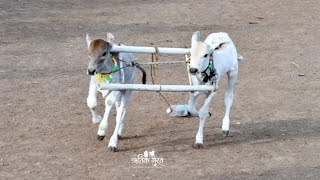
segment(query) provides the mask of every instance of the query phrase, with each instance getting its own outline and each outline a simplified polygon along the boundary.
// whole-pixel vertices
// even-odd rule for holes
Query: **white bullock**
[[[202,107],[197,112],[196,107],[197,101],[201,93],[199,92],[191,92],[188,104],[189,106],[189,112],[192,116],[196,116],[200,118],[199,128],[196,136],[196,140],[193,147],[198,149],[203,148],[203,132],[206,120],[212,115],[209,112],[209,106],[212,100],[215,96],[217,92],[218,84],[223,76],[226,74],[228,78],[228,85],[225,94],[225,107],[226,105],[225,115],[222,122],[222,131],[225,137],[228,135],[230,126],[230,111],[233,101],[233,90],[238,74],[238,62],[244,58],[240,55],[238,55],[235,45],[230,38],[227,33],[213,33],[208,36],[204,42],[200,41],[200,32],[195,32],[192,37],[191,52],[189,70],[192,82],[195,85],[216,85],[216,90],[209,92],[204,92],[206,98]]]
[[[109,141],[108,148],[114,152],[117,150],[117,141],[121,136],[124,125],[124,119],[129,98],[132,91],[128,90],[122,91],[99,90],[99,85],[107,83],[127,83],[132,84],[134,81],[136,67],[143,71],[143,84],[146,80],[146,74],[134,61],[134,57],[132,53],[110,53],[110,50],[114,42],[114,37],[111,33],[107,33],[107,40],[98,39],[92,40],[87,34],[86,39],[88,47],[90,60],[88,65],[87,72],[91,77],[89,92],[87,99],[87,104],[92,114],[92,123],[100,123],[97,134],[98,140],[102,141],[105,137],[108,124],[108,119],[112,108],[115,103],[117,111],[116,120],[116,125],[112,136]],[[103,118],[96,113],[98,91],[100,91],[105,99],[105,112]]]

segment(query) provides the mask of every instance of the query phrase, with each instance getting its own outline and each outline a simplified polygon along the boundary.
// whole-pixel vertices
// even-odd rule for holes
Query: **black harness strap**
[[[146,79],[147,77],[146,72],[138,63],[134,61],[128,62],[126,62],[119,58],[119,52],[110,52],[110,55],[112,59],[113,57],[117,59],[119,62],[119,64],[121,60],[125,65],[126,66],[122,66],[124,67],[118,69],[115,71],[112,72],[116,72],[126,67],[132,66],[136,66],[142,73],[143,77],[142,75],[142,84],[146,84]]]
[[[204,77],[202,81],[206,83],[207,82],[210,80],[212,84],[213,84],[215,80],[212,81],[212,78],[216,78],[217,72],[216,74],[216,70],[214,66],[213,58],[213,54],[210,54],[208,67],[201,73],[205,76]],[[208,69],[210,70],[208,75],[207,71]]]

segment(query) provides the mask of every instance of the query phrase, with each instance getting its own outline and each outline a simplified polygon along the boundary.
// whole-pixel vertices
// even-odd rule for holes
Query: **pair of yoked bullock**
[[[132,53],[119,53],[114,58],[110,51],[114,42],[114,36],[108,32],[106,41],[101,39],[91,39],[88,34],[86,38],[88,47],[90,60],[88,65],[87,72],[91,77],[89,93],[87,100],[87,104],[92,114],[92,123],[100,123],[97,134],[98,140],[103,140],[106,134],[108,123],[108,119],[112,108],[115,103],[117,113],[116,118],[116,125],[113,133],[109,141],[108,148],[113,152],[117,151],[117,142],[121,137],[124,125],[124,119],[129,98],[132,91],[128,90],[122,91],[111,91],[99,89],[99,84],[108,83],[134,83],[135,72],[136,68],[134,65],[125,67],[121,67],[121,71],[119,70],[122,62],[126,63],[134,61],[134,57]],[[228,83],[225,95],[225,107],[226,105],[225,115],[222,122],[222,131],[224,136],[228,136],[230,125],[230,111],[233,101],[233,91],[238,73],[238,62],[244,58],[237,53],[236,47],[230,38],[227,33],[213,33],[208,36],[204,42],[200,41],[200,32],[195,32],[192,37],[191,41],[190,60],[189,69],[193,85],[214,85],[211,78],[215,78],[216,89],[222,77],[226,74],[228,78]],[[217,92],[215,90],[206,92],[190,92],[188,103],[189,107],[188,111],[191,116],[199,117],[200,121],[199,127],[193,147],[198,149],[203,148],[203,131],[206,120],[210,117],[209,106],[212,100],[215,96]],[[97,101],[97,92],[100,91],[105,99],[105,112],[103,118],[96,113]],[[204,103],[198,111],[196,108],[197,102],[201,94],[207,95]],[[212,68],[207,68],[213,66],[215,71],[215,76],[212,76]],[[104,74],[106,78],[100,81]]]

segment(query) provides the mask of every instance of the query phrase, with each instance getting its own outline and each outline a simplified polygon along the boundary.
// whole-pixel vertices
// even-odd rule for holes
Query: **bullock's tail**
[[[142,72],[142,84],[146,84],[146,73],[144,69],[137,63],[135,64],[138,69]]]
[[[240,54],[238,54],[237,57],[238,61],[240,61],[244,60],[244,57]]]

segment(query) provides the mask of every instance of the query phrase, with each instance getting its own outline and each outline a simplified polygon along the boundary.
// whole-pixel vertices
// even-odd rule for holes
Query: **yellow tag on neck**
[[[99,73],[97,75],[96,73],[98,83],[100,83],[100,84],[104,82],[103,76]]]
[[[100,73],[96,74],[98,83],[100,84],[105,82],[106,80],[108,82],[112,80],[112,76],[111,73],[107,73],[103,74]]]

